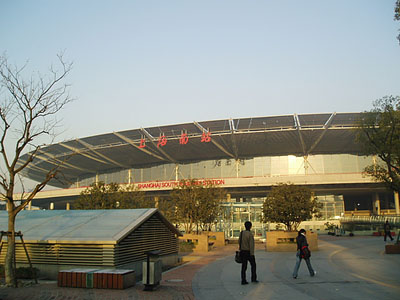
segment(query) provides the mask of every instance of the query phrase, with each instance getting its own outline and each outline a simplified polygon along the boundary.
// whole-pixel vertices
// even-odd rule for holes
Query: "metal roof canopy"
[[[24,210],[19,213],[16,222],[16,231],[21,231],[24,237],[25,242],[31,243],[36,242],[79,244],[117,244],[152,216],[157,214],[163,223],[175,234],[181,235],[179,231],[155,208],[147,209],[83,210]],[[8,215],[6,211],[0,211],[0,227],[6,230],[8,222]]]
[[[48,171],[61,161],[67,161],[60,169],[64,177],[71,182],[93,176],[98,173],[106,173],[133,168],[140,168],[168,163],[186,163],[198,161],[229,158],[240,159],[261,156],[271,156],[288,155],[305,156],[311,154],[360,154],[360,148],[355,142],[355,130],[357,121],[362,113],[326,113],[322,114],[307,114],[219,120],[189,123],[136,129],[110,133],[73,140],[50,145],[41,149],[41,154],[23,171],[23,175],[40,182]],[[70,184],[51,180],[50,185],[61,187],[66,187]],[[201,141],[203,133],[211,133],[211,141],[207,143]],[[179,140],[183,132],[189,137],[187,144],[180,144]],[[158,139],[164,135],[168,142],[163,146],[157,147]],[[144,138],[146,147],[141,149],[140,144]],[[27,154],[22,159],[27,159]]]

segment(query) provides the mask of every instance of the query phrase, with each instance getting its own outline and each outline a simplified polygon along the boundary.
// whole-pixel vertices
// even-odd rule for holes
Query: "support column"
[[[376,193],[375,194],[373,205],[373,214],[378,215],[380,215],[380,204],[379,195],[380,194]]]
[[[128,184],[131,184],[132,182],[132,169],[129,169],[128,172]]]
[[[396,215],[400,215],[400,209],[399,198],[399,194],[398,192],[394,192],[394,196],[395,206]]]
[[[303,160],[304,168],[305,175],[308,175],[308,171],[309,165],[308,160],[308,156],[303,156]]]
[[[179,166],[177,163],[175,166],[175,181],[179,181]]]
[[[378,215],[381,215],[381,210],[379,197],[376,202],[377,212]]]
[[[154,197],[155,207],[156,208],[160,207],[159,206],[159,198],[160,197],[156,196]]]

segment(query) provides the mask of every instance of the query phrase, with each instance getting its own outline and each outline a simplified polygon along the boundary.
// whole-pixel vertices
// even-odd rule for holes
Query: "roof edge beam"
[[[175,163],[176,163],[176,160],[174,159],[162,149],[160,147],[159,148],[155,142],[156,139],[145,129],[144,128],[140,128],[141,132],[146,136],[157,150],[159,152],[169,161]]]
[[[333,120],[334,116],[336,116],[336,112],[335,112],[331,114],[331,115],[326,122],[323,127],[323,131],[316,141],[314,143],[307,152],[308,155],[319,143],[322,139],[325,134],[330,126]]]
[[[234,155],[227,150],[225,148],[212,138],[211,141],[213,144],[223,152],[229,156],[233,158],[236,158],[235,155]],[[193,123],[203,132],[208,133],[209,131],[202,126],[202,125],[195,121]]]
[[[60,142],[59,145],[63,146],[63,147],[73,151],[77,154],[79,154],[88,158],[92,160],[94,160],[101,163],[106,165],[109,164],[109,163],[100,159],[89,154],[85,151],[81,149],[78,149],[74,147],[64,144],[66,143]]]
[[[158,155],[144,148],[142,148],[134,144],[133,140],[125,136],[120,133],[116,132],[113,132],[114,136],[115,135],[124,141],[128,143],[135,148],[147,154],[163,161],[167,160],[165,158]]]
[[[303,153],[304,156],[308,154],[306,152],[305,148],[306,149],[303,137],[301,131],[301,126],[300,121],[297,114],[294,114],[294,120],[299,137],[303,152]]]
[[[127,167],[119,163],[104,155],[100,153],[96,150],[93,147],[93,146],[79,139],[76,139],[77,143],[78,142],[97,155],[101,157],[106,160],[112,164],[113,164],[124,169],[127,168]]]
[[[236,129],[232,118],[229,119],[229,124],[231,132],[231,139],[233,147],[234,155],[235,155],[235,159],[238,159],[238,149],[235,136]]]
[[[42,161],[47,162],[52,164],[61,166],[65,168],[65,166],[67,166],[72,169],[75,169],[80,171],[84,171],[89,173],[93,173],[94,172],[87,169],[84,169],[69,163],[65,161],[63,161],[52,155],[48,153],[46,153],[40,150],[40,153],[43,155],[38,155],[36,156],[42,159]],[[50,161],[52,160],[56,161],[54,162]]]

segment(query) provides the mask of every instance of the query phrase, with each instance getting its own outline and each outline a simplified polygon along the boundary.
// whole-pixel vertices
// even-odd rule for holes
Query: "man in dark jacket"
[[[387,219],[384,225],[384,240],[386,243],[386,237],[389,236],[392,242],[393,240],[393,239],[391,235],[391,227],[388,221]]]
[[[302,250],[304,246],[308,248],[308,245],[306,237],[306,232],[303,228],[298,232],[298,236],[296,237],[297,247],[296,260],[296,264],[293,273],[293,278],[296,279],[298,275],[298,271],[300,266],[301,261],[303,258],[306,262],[310,275],[310,276],[314,276],[316,272],[313,269],[311,265],[310,258],[308,257],[304,257],[304,254]]]
[[[252,232],[250,231],[252,224],[249,220],[244,223],[246,229],[240,233],[239,241],[239,245],[240,255],[242,260],[241,273],[241,285],[248,284],[246,279],[247,261],[249,261],[251,266],[251,281],[257,284],[256,265],[254,253],[254,238]]]

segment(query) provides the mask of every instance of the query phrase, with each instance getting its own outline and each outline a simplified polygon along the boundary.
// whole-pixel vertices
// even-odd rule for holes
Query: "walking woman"
[[[310,276],[314,276],[316,272],[313,269],[311,265],[310,258],[311,255],[309,249],[308,250],[308,245],[306,237],[306,230],[302,229],[298,231],[298,236],[296,237],[297,247],[296,260],[296,264],[293,273],[293,278],[296,279],[298,275],[298,271],[301,263],[301,261],[303,258],[306,262],[310,275]]]

